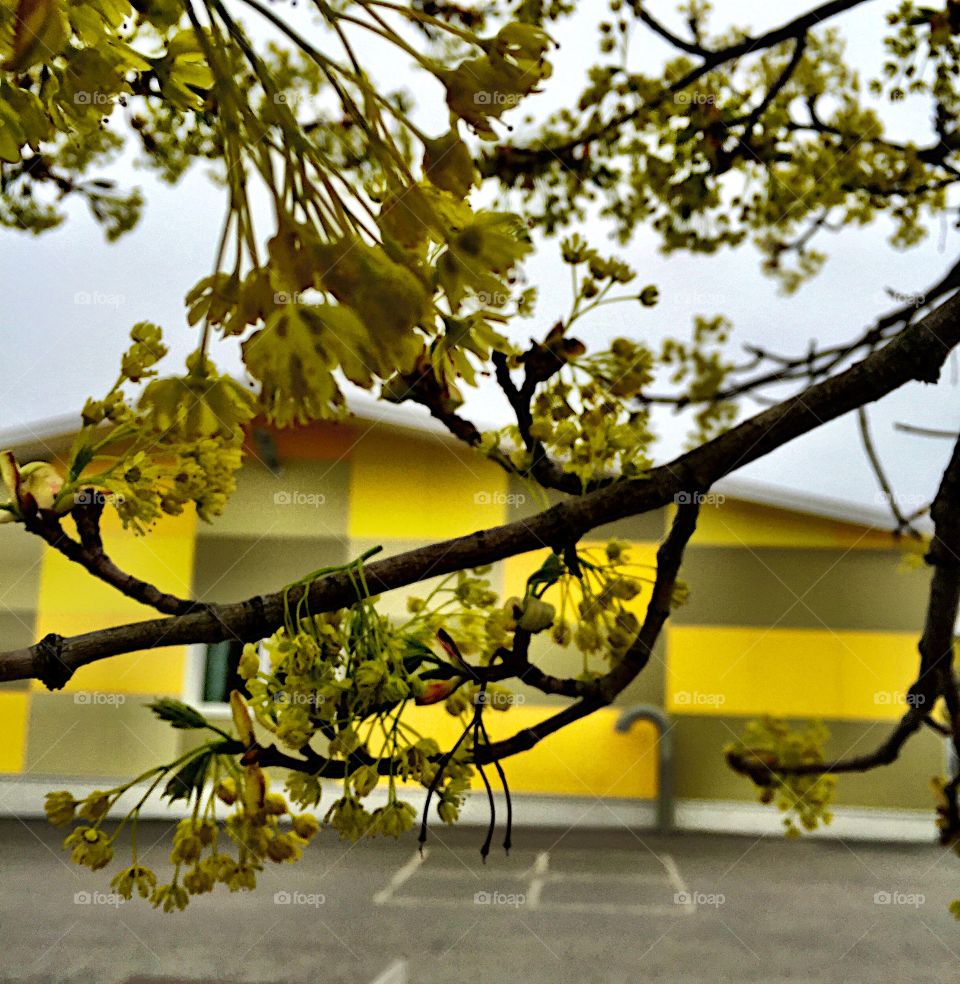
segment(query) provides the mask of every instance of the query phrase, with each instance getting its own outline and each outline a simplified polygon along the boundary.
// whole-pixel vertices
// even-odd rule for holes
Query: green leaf
[[[534,573],[528,580],[528,589],[542,584],[551,585],[557,582],[564,573],[564,567],[559,557],[555,553],[551,553],[545,561],[539,570]]]
[[[94,453],[93,448],[89,445],[84,445],[78,450],[70,467],[68,478],[69,483],[75,481],[94,457]]]
[[[189,802],[195,792],[199,795],[202,791],[209,765],[213,755],[212,750],[207,750],[190,760],[179,769],[167,783],[162,794],[162,798],[169,799],[171,803],[181,799]]]
[[[170,698],[159,698],[148,706],[160,720],[167,721],[173,727],[177,729],[200,729],[210,727],[210,724],[203,715],[195,709],[180,701]]]

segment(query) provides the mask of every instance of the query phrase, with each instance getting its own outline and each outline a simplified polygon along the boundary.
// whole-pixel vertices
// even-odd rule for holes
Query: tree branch
[[[632,122],[667,99],[691,85],[718,67],[747,55],[774,47],[786,41],[804,39],[809,31],[831,18],[859,6],[869,0],[831,0],[778,27],[756,37],[747,36],[737,43],[722,49],[696,51],[702,58],[702,62],[664,89],[659,97],[633,109],[618,113],[605,123],[593,127],[581,134],[556,144],[542,144],[537,147],[499,147],[490,163],[496,169],[497,161],[510,160],[514,167],[518,164],[533,166],[559,159],[563,164],[573,151],[614,133],[626,124]],[[640,17],[662,37],[671,39],[661,26],[659,30],[641,13]],[[693,54],[682,42],[676,46]]]
[[[536,516],[412,550],[372,564],[364,569],[370,592],[379,594],[436,576],[491,563],[548,546],[561,550],[598,526],[668,505],[682,492],[693,493],[709,489],[714,482],[800,436],[867,403],[873,402],[913,380],[934,383],[949,352],[960,342],[960,300],[953,298],[850,368],[762,412],[665,465],[652,469],[642,478],[620,481],[607,487],[554,505]],[[255,642],[284,624],[284,591],[228,605],[212,605],[200,612],[112,627],[67,638],[49,637],[34,646],[0,654],[0,681],[36,677],[55,687],[64,683],[78,667],[114,655],[156,647],[233,639]],[[302,590],[309,590],[311,610],[317,614],[355,603],[356,589],[348,574],[339,573],[320,578],[307,589],[298,586],[290,591],[294,603]]]
[[[80,538],[79,542],[68,535],[61,525],[61,518],[53,512],[38,510],[25,516],[24,525],[28,531],[38,536],[68,559],[80,565],[92,575],[128,597],[168,615],[182,615],[205,608],[206,606],[162,591],[153,585],[121,570],[105,552],[100,533],[100,518],[104,505],[102,501],[75,504],[72,513]]]
[[[620,663],[591,686],[584,689],[584,695],[580,702],[509,738],[486,746],[474,758],[482,763],[497,760],[528,750],[552,733],[610,703],[632,682],[648,663],[657,640],[672,608],[672,598],[685,548],[695,530],[699,509],[698,498],[694,495],[689,503],[680,504],[669,534],[657,552],[657,572],[653,590],[640,631]]]

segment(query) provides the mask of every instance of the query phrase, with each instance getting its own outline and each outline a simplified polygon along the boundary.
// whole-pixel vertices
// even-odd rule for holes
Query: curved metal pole
[[[637,721],[649,721],[657,727],[659,733],[658,748],[658,780],[659,794],[657,802],[657,816],[656,829],[662,833],[670,833],[674,828],[674,804],[672,739],[670,733],[671,726],[667,715],[663,709],[650,705],[634,705],[623,709],[615,724],[615,731],[626,734]]]

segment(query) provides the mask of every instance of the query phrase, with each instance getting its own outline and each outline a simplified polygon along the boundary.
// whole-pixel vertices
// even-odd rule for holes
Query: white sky
[[[102,393],[112,384],[131,324],[148,319],[163,325],[173,353],[163,365],[176,372],[197,338],[184,320],[183,295],[210,267],[224,209],[222,194],[197,166],[175,189],[157,183],[150,174],[121,162],[110,173],[123,184],[139,183],[148,197],[144,218],[135,232],[110,245],[82,206],[74,207],[65,227],[36,238],[5,231],[0,236],[0,336],[3,340],[4,385],[0,391],[0,429],[27,425],[57,415],[78,412],[86,396]],[[823,272],[791,298],[781,297],[774,282],[760,275],[757,255],[749,247],[710,257],[658,254],[656,237],[642,229],[627,248],[610,247],[639,270],[639,283],[656,283],[662,300],[652,311],[631,305],[605,307],[577,333],[593,345],[621,333],[656,341],[665,334],[687,335],[693,314],[726,314],[736,325],[735,341],[765,344],[778,351],[801,353],[813,337],[825,344],[850,338],[892,306],[884,288],[916,293],[935,281],[957,257],[958,234],[939,219],[922,245],[903,253],[889,247],[885,224],[823,237],[818,244],[831,255]],[[897,491],[908,504],[932,495],[950,449],[949,442],[907,436],[892,429],[896,421],[960,430],[957,392],[949,366],[939,387],[909,386],[886,400],[872,412],[876,439]],[[848,416],[738,473],[768,483],[870,505],[877,504],[877,487],[858,444],[855,417]],[[577,19],[561,28],[554,79],[526,105],[538,115],[575,100],[596,50],[596,35],[589,23],[607,6],[591,0]],[[519,341],[550,326],[569,307],[568,270],[557,261],[557,240],[547,241],[526,268],[528,281],[541,287],[537,318],[517,331]],[[834,21],[849,40],[850,59],[870,76],[880,63],[883,16],[895,4],[875,1]],[[439,87],[380,45],[359,45],[373,57],[386,86],[405,78],[423,106],[417,121],[438,133],[444,117]],[[806,10],[813,2],[760,5],[739,0],[724,0],[715,25],[738,23],[760,31]],[[499,395],[488,388],[472,397],[468,405],[481,422],[506,422],[507,412]],[[915,103],[897,108],[895,137],[924,140],[929,130]],[[668,49],[644,29],[636,30],[631,60],[638,67],[661,61]],[[663,423],[659,459],[669,458],[681,450],[686,429],[668,418]],[[599,222],[587,222],[579,229],[600,246],[609,230]],[[217,356],[221,366],[240,368],[234,347]],[[670,21],[673,3],[651,3],[652,12]]]

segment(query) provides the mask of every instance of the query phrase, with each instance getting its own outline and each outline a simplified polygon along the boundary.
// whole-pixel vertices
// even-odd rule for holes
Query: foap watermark
[[[320,493],[309,493],[296,490],[292,491],[284,490],[273,493],[273,501],[274,505],[283,506],[309,506],[317,508],[325,504],[326,498],[324,494]]]
[[[126,899],[121,895],[117,893],[108,893],[100,891],[80,891],[75,893],[73,898],[74,904],[81,905],[103,905],[118,908],[125,903]]]
[[[116,101],[116,96],[100,91],[77,91],[73,97],[73,102],[77,105],[105,106],[114,104]]]
[[[507,106],[512,107],[518,105],[522,97],[519,93],[507,93],[499,91],[480,90],[474,96],[474,101],[476,105],[497,106]]]
[[[274,303],[278,305],[295,304],[305,303],[306,294],[296,291],[279,291],[274,293],[273,298]]]
[[[518,706],[523,705],[526,701],[525,695],[506,692],[492,691],[479,691],[474,696],[474,705],[481,704],[498,709],[504,709],[513,706]]]
[[[917,908],[925,904],[925,895],[918,893],[907,893],[899,891],[881,891],[874,894],[873,900],[875,905],[902,906]]]
[[[929,503],[929,497],[918,493],[906,494],[891,492],[877,491],[874,495],[875,503],[886,508],[895,505],[903,509],[914,509],[924,507]]]
[[[673,704],[682,706],[720,707],[725,703],[726,699],[725,694],[715,693],[707,693],[695,691],[678,691],[673,696]]]
[[[73,300],[76,305],[83,306],[101,306],[117,308],[125,304],[126,299],[124,294],[118,294],[108,293],[97,291],[81,291],[74,294]]]
[[[676,493],[673,500],[676,505],[690,505],[695,504],[701,506],[705,505],[710,506],[721,506],[726,500],[725,495],[719,493],[689,492],[684,491]]]
[[[323,110],[323,100],[321,95],[308,92],[278,92],[273,95],[272,100],[275,104],[286,106],[295,116],[302,111],[305,116],[316,116],[321,114]]]
[[[909,693],[905,694],[901,692],[891,691],[879,691],[874,693],[873,699],[875,704],[886,706],[902,706],[921,707],[925,702],[925,695],[918,693]]]
[[[327,698],[323,695],[312,693],[290,692],[281,690],[271,695],[271,699],[273,703],[279,706],[304,706],[318,708],[326,702]]]
[[[275,893],[273,897],[274,904],[281,905],[300,905],[318,908],[326,903],[326,896],[321,893],[310,893],[299,891],[291,891],[280,890]]]
[[[522,493],[506,493],[497,491],[493,492],[487,491],[479,491],[474,494],[473,499],[474,503],[478,505],[497,505],[516,506],[523,505],[526,500],[526,495]]]
[[[712,907],[717,908],[725,904],[726,898],[724,894],[720,893],[710,893],[685,891],[675,893],[674,898],[674,904],[683,906]]]
[[[674,103],[681,104],[704,105],[716,105],[720,102],[718,95],[712,93],[683,91],[679,91],[673,95]]]
[[[474,894],[474,904],[480,905],[503,906],[518,908],[526,903],[526,895],[522,893],[506,893],[498,891],[479,891]]]
[[[925,293],[915,292],[900,292],[888,287],[884,292],[885,296],[903,305],[907,305],[918,309],[926,305],[927,299]]]
[[[714,292],[699,290],[680,290],[678,291],[671,291],[671,296],[680,299],[685,303],[698,306],[709,307],[719,307],[729,303],[729,295],[719,292]]]
[[[79,691],[73,694],[75,704],[85,706],[113,706],[118,707],[124,705],[127,697],[123,694],[83,691]]]
[[[509,302],[511,296],[508,292],[502,291],[478,291],[475,296],[478,301],[485,307],[502,308]]]
[[[110,504],[122,504],[124,501],[124,496],[120,493],[115,493],[93,488],[83,488],[74,493],[73,500],[75,505],[97,505],[104,506]]]

